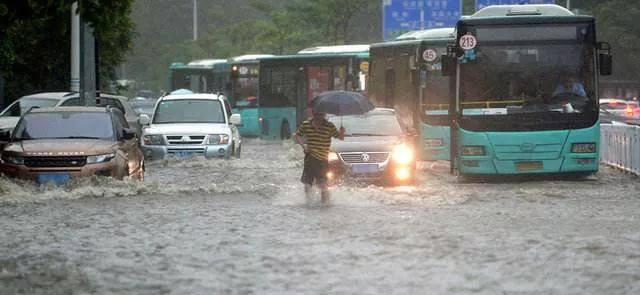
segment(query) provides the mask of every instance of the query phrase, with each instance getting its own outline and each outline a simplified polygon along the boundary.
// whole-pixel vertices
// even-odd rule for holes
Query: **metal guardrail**
[[[640,176],[640,127],[632,125],[612,124],[601,124],[601,162],[606,164]]]

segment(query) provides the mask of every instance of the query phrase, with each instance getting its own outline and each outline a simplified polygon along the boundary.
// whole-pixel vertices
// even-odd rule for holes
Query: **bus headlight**
[[[596,151],[596,144],[594,143],[573,143],[572,145],[571,152],[574,153],[595,153]]]
[[[207,142],[208,145],[219,145],[228,144],[229,142],[229,136],[226,134],[215,134],[213,135],[208,135]]]
[[[7,164],[16,165],[24,165],[24,158],[20,156],[6,155],[2,155],[2,161]]]
[[[143,137],[143,141],[144,145],[164,145],[164,140],[162,135],[144,135]]]
[[[111,154],[107,154],[90,156],[87,157],[87,164],[92,164],[101,163],[109,161],[115,157],[115,154],[113,153],[109,153]]]
[[[394,147],[392,151],[392,159],[395,163],[402,164],[406,164],[411,163],[414,159],[414,152],[412,148],[406,144],[402,143]]]
[[[330,152],[328,155],[328,161],[331,162],[338,161],[339,159],[338,154],[334,152]]]
[[[485,147],[483,146],[462,146],[462,155],[465,156],[483,156],[486,154],[485,151]]]

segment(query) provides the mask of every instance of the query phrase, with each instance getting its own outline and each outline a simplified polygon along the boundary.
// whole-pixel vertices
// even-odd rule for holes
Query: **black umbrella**
[[[312,110],[317,113],[325,113],[339,116],[364,114],[374,109],[375,107],[369,100],[369,99],[360,93],[348,91],[328,91],[322,93],[313,99],[312,104]]]

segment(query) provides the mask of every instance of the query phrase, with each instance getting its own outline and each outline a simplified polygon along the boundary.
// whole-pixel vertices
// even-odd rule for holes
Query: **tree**
[[[0,44],[0,62],[1,74],[6,81],[6,91],[7,97],[15,99],[25,94],[42,91],[60,91],[69,89],[70,67],[70,14],[73,0],[50,0],[48,1],[11,1],[0,4]],[[129,17],[133,0],[111,1],[82,1],[79,9],[85,20],[93,26],[100,48],[100,67],[103,85],[108,83],[107,79],[115,77],[114,69],[123,59],[126,52],[131,46],[133,24]]]

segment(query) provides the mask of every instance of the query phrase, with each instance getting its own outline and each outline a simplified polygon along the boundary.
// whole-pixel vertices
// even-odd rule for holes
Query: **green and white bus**
[[[186,65],[182,63],[174,63],[170,66],[169,81],[169,92],[179,89],[187,89],[197,93],[206,93],[223,92],[228,81],[229,73],[229,65],[226,59],[204,59],[190,62]]]
[[[597,42],[594,17],[579,16],[558,5],[507,5],[486,7],[468,18],[461,19],[456,25],[456,43],[449,48],[449,55],[443,58],[443,74],[452,75],[455,92],[451,104],[451,135],[455,168],[460,175],[572,174],[585,175],[597,172],[599,167],[600,135],[598,104],[598,76],[611,74],[611,58],[609,44]]]
[[[232,104],[233,112],[241,114],[243,124],[238,128],[242,136],[255,137],[260,136],[260,126],[258,112],[258,100],[259,64],[260,59],[274,56],[272,55],[244,55],[229,59],[228,63],[229,73],[229,81],[225,90],[227,96]]]
[[[280,56],[260,59],[260,69],[258,101],[258,112],[262,139],[285,139],[290,138],[292,132],[296,130],[299,123],[310,115],[308,108],[312,99],[324,91],[335,90],[365,91],[367,84],[369,52],[369,45],[345,45],[341,46],[324,46],[305,49],[294,55]]]
[[[417,152],[422,160],[449,160],[449,131],[448,108],[450,92],[450,82],[448,77],[442,75],[441,70],[440,55],[445,54],[447,45],[455,41],[454,28],[440,28],[410,32],[402,35],[393,41],[375,44],[371,45],[370,54],[371,62],[369,96],[377,105],[395,109],[403,125],[416,131],[418,136],[417,141]]]

